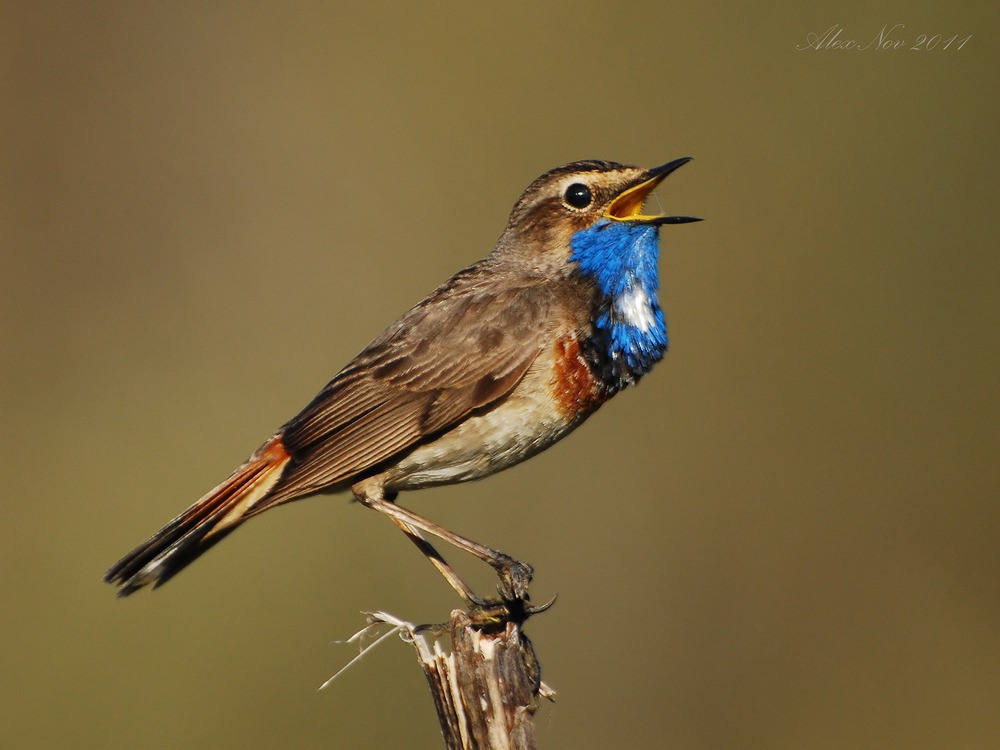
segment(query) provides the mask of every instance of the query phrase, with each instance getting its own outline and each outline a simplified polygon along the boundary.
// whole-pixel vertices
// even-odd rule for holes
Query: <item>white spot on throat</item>
[[[649,298],[641,287],[633,287],[617,298],[616,308],[629,324],[644,332],[648,331],[655,324],[654,312]]]

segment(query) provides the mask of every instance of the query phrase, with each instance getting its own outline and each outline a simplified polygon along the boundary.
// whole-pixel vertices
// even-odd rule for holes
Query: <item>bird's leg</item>
[[[485,562],[496,570],[500,578],[499,593],[504,600],[510,602],[528,602],[528,589],[533,573],[532,566],[516,560],[508,555],[450,531],[390,501],[364,493],[355,493],[359,502],[388,516],[427,554],[427,548],[434,549],[429,543],[418,535],[419,543],[412,532],[421,531],[439,538]],[[463,598],[469,593],[467,585],[462,582],[460,589],[453,581],[459,578],[435,550],[433,555],[428,555],[429,559]],[[441,565],[450,572],[444,572]]]
[[[393,516],[393,521],[418,548],[470,608],[481,608],[487,606],[487,602],[477,595],[471,588],[457,573],[429,541],[425,539],[419,531]]]

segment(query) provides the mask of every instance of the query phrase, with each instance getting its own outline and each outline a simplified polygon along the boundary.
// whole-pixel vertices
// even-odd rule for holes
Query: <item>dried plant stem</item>
[[[539,697],[553,698],[555,693],[540,681],[538,664],[532,645],[522,631],[521,623],[513,619],[500,617],[483,622],[473,620],[467,613],[455,610],[448,624],[436,628],[416,627],[384,613],[370,614],[372,623],[384,622],[393,625],[415,648],[433,696],[446,746],[450,750],[529,750],[534,748],[534,717]],[[446,635],[450,641],[450,650],[446,652],[440,643]]]

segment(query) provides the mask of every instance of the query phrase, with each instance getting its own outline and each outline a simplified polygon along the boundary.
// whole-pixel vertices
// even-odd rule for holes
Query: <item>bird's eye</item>
[[[582,209],[590,205],[592,201],[592,195],[590,190],[586,185],[579,183],[572,183],[566,190],[564,198],[566,203],[573,208]]]

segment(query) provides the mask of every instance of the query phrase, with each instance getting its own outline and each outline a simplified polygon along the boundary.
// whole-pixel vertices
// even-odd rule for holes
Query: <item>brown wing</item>
[[[552,336],[555,305],[549,286],[543,283],[499,284],[485,264],[460,273],[401,318],[343,369],[298,416],[278,434],[293,460],[266,505],[273,505],[350,479],[461,420],[469,412],[501,398],[514,387]]]

